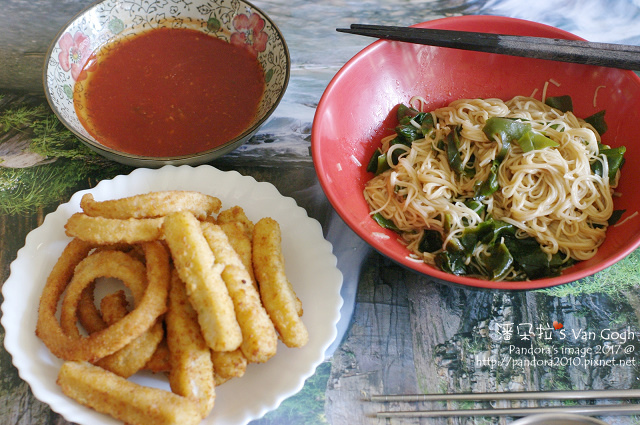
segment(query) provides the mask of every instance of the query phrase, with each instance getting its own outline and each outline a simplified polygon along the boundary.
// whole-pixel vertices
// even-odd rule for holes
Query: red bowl
[[[378,40],[361,51],[343,66],[328,85],[317,108],[312,129],[312,156],[320,183],[331,204],[350,227],[380,253],[413,270],[446,281],[474,287],[505,289],[531,289],[548,287],[577,280],[593,274],[624,258],[640,245],[640,216],[633,217],[618,226],[609,227],[605,241],[595,257],[566,269],[561,276],[522,282],[498,282],[452,275],[409,258],[407,249],[398,241],[395,233],[383,229],[370,218],[369,209],[362,195],[365,183],[373,176],[365,170],[366,164],[383,136],[391,133],[395,120],[389,113],[396,104],[408,101],[413,95],[422,95],[428,102],[428,109],[439,108],[459,98],[501,98],[506,100],[518,95],[532,95],[537,88],[535,97],[539,99],[548,81],[546,96],[571,95],[575,114],[584,118],[604,108],[609,129],[603,136],[603,142],[613,146],[626,145],[626,161],[618,190],[623,195],[615,201],[615,209],[626,209],[623,220],[640,209],[640,197],[636,196],[634,186],[640,179],[640,152],[635,147],[640,119],[640,78],[632,71],[551,61]],[[579,37],[554,27],[518,19],[493,16],[463,16],[435,20],[415,25],[419,27],[575,39]]]

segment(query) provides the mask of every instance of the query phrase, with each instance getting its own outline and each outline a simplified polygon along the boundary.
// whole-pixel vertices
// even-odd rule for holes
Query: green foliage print
[[[56,205],[65,200],[77,190],[88,187],[94,182],[130,171],[131,168],[110,161],[96,154],[80,142],[58,119],[45,105],[22,104],[0,112],[0,131],[5,132],[12,130],[27,132],[31,139],[29,150],[51,160],[40,165],[24,168],[2,168],[0,162],[0,214],[11,215],[24,215],[32,213],[39,208],[48,208]]]
[[[637,249],[620,261],[596,274],[571,283],[541,290],[548,295],[559,297],[583,295],[584,294],[607,294],[613,299],[619,299],[625,297],[625,291],[631,290],[640,286],[640,249]]]

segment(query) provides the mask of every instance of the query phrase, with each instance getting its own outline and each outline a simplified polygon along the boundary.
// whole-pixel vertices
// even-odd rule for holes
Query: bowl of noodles
[[[332,206],[350,227],[380,253],[409,268],[442,281],[474,287],[504,289],[536,289],[575,281],[593,274],[621,260],[640,245],[640,199],[634,195],[634,184],[640,177],[635,144],[636,124],[640,118],[640,78],[633,72],[619,69],[377,40],[350,59],[331,81],[318,104],[312,131],[312,154],[319,181]],[[420,23],[417,27],[574,39],[580,38],[554,27],[513,18],[490,16],[461,16]]]

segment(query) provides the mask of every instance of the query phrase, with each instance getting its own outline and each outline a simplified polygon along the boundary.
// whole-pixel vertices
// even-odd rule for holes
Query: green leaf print
[[[208,19],[207,24],[207,29],[212,32],[216,32],[219,31],[222,25],[218,19],[214,17],[212,17]]]
[[[273,68],[272,68],[268,70],[265,75],[265,83],[269,83],[272,78],[274,74],[274,72]]]
[[[118,34],[124,30],[124,22],[118,18],[114,18],[109,22],[108,27],[111,32],[115,34]]]

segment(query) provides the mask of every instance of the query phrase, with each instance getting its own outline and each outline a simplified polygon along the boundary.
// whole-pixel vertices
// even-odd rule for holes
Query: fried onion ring
[[[94,294],[95,282],[83,291],[80,299],[76,313],[79,321],[83,328],[89,333],[96,332],[108,327],[101,314],[95,306]],[[144,253],[140,245],[116,244],[118,245],[106,245],[97,247],[93,252],[97,252],[103,250],[119,250],[125,252],[135,258],[144,263]],[[63,329],[66,327],[63,324]]]
[[[80,298],[76,312],[77,319],[88,334],[93,333],[108,327],[94,303],[94,297],[95,281],[93,283],[83,290]],[[76,334],[73,330],[76,326],[71,326],[61,323],[61,326],[66,334]],[[70,328],[72,332],[66,331],[66,327]]]
[[[140,218],[150,218],[161,217],[177,211],[189,211],[199,219],[203,219],[212,214],[218,212],[221,207],[221,202],[218,198],[208,195],[193,191],[159,191],[112,200],[96,201],[91,193],[83,195],[80,205],[87,216],[117,219]]]
[[[38,318],[36,328],[36,334],[52,352],[55,356],[60,357],[66,352],[65,348],[67,343],[73,344],[73,340],[64,333],[56,317],[57,307],[60,299],[73,275],[74,269],[89,253],[94,248],[92,244],[76,238],[67,245],[58,259],[47,279],[40,298],[38,310]]]
[[[102,359],[98,360],[95,364],[124,377],[128,377],[140,369],[150,370],[154,372],[168,371],[170,367],[167,348],[164,339],[164,329],[159,321],[148,331],[119,351]],[[78,320],[88,333],[98,332],[118,320],[116,317],[122,318],[126,313],[127,303],[124,291],[120,291],[106,295],[101,302],[101,312],[95,307],[93,295],[94,283],[83,291],[77,309]],[[156,350],[149,352],[154,345]],[[133,359],[130,361],[122,361],[129,358]],[[141,364],[146,358],[146,363]]]
[[[91,248],[90,244],[74,239],[64,251],[46,282],[40,301],[36,334],[56,357],[66,360],[74,360],[94,362],[101,358],[118,351],[153,325],[161,314],[165,312],[170,277],[168,252],[159,241],[143,244],[146,256],[148,286],[139,304],[123,319],[103,330],[80,338],[65,334],[55,316],[59,299],[72,278],[74,267],[82,261]]]
[[[100,311],[101,315],[104,320],[106,325],[111,325],[124,317],[128,312],[128,303],[125,292],[123,290],[119,290],[103,297],[100,303]]]
[[[120,376],[127,378],[144,368],[147,363],[153,356],[159,344],[164,339],[164,330],[161,322],[157,321],[149,330],[118,351],[97,361],[95,364]],[[124,291],[121,290],[104,297],[101,302],[101,311],[106,324],[111,325],[122,319],[128,313],[126,297]]]
[[[113,278],[121,280],[131,291],[135,300],[139,303],[147,287],[146,266],[124,252],[108,250],[97,252],[88,256],[77,265],[74,275],[66,289],[61,308],[60,319],[60,324],[63,330],[67,335],[80,338],[81,336],[76,324],[78,320],[76,312],[81,298],[84,293],[85,289],[93,288],[95,280],[99,278]]]

